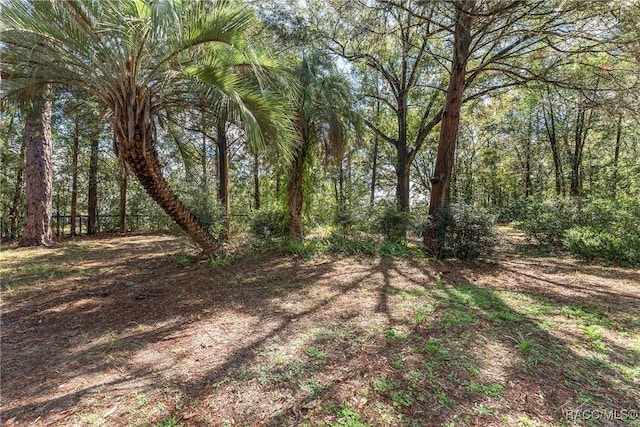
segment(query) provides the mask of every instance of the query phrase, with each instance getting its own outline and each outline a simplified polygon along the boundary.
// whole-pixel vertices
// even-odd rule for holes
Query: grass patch
[[[484,384],[482,383],[471,382],[466,385],[466,389],[472,392],[480,393],[493,398],[502,398],[501,392],[502,394],[503,387],[501,384],[497,383]]]

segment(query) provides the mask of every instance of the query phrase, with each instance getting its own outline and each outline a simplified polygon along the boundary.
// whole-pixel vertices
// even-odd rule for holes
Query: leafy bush
[[[562,246],[565,231],[576,224],[578,219],[579,211],[577,202],[573,199],[569,199],[560,197],[556,197],[545,201],[530,200],[525,210],[524,217],[519,223],[519,227],[525,231],[529,237],[533,237],[541,244],[558,248]]]
[[[409,214],[398,209],[397,205],[394,203],[386,203],[383,207],[377,217],[373,222],[372,227],[372,232],[382,234],[388,241],[397,242],[404,239],[404,233],[407,229],[409,225]]]
[[[467,204],[458,201],[439,211],[435,223],[437,244],[441,247],[439,256],[444,258],[453,257],[465,260],[476,260],[481,254],[490,254],[497,242],[497,237],[493,227],[494,221],[486,212]]]
[[[356,227],[356,225],[360,222],[360,218],[357,212],[357,209],[352,206],[348,205],[344,205],[342,206],[338,206],[334,214],[333,219],[333,224],[336,228],[336,234],[343,236],[351,235]]]
[[[636,265],[640,264],[640,236],[637,234],[633,235],[627,234],[623,237],[619,237],[605,231],[596,229],[592,227],[584,227],[574,227],[566,231],[565,236],[564,243],[567,249],[572,253],[580,257],[587,259],[604,259],[619,263]]]
[[[519,226],[540,243],[566,249],[577,256],[588,259],[598,258],[626,264],[640,264],[640,201],[632,199],[607,200],[603,199],[583,199],[556,198],[546,201],[529,201],[526,214]]]
[[[280,207],[266,207],[255,212],[251,220],[251,232],[257,237],[261,239],[270,239],[276,237],[282,237],[287,235],[288,231],[288,219],[286,211]]]

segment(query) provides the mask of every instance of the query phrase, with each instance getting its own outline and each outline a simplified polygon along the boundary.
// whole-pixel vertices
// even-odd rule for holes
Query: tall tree
[[[133,0],[107,0],[79,2],[50,2],[14,0],[3,5],[2,28],[0,32],[3,90],[7,91],[39,83],[60,83],[79,88],[94,96],[113,113],[117,156],[126,162],[151,198],[209,255],[217,249],[218,242],[177,197],[164,177],[155,144],[157,139],[157,123],[166,102],[184,99],[184,94],[190,91],[189,84],[204,74],[202,69],[192,69],[203,57],[210,88],[232,105],[246,130],[257,139],[261,139],[261,130],[256,114],[268,119],[269,110],[253,101],[261,94],[253,84],[248,92],[245,76],[254,74],[258,68],[252,66],[254,58],[246,39],[247,30],[256,24],[252,12],[241,4],[221,1],[212,4],[203,1],[185,2],[148,2]],[[215,56],[206,54],[211,46],[215,49]]]
[[[87,202],[88,210],[87,233],[89,235],[95,235],[98,230],[98,198],[97,194],[99,149],[100,133],[100,127],[97,123],[93,128],[90,137],[90,155],[88,179],[88,194]]]
[[[71,185],[71,196],[70,219],[70,234],[75,237],[76,233],[77,217],[78,183],[78,161],[80,146],[80,139],[79,120],[77,116],[74,121],[74,126],[71,156],[71,175],[72,180]]]
[[[295,138],[292,144],[292,153],[289,169],[289,178],[287,186],[287,199],[290,239],[302,240],[304,235],[303,222],[304,191],[303,182],[313,160],[314,151],[322,147],[326,157],[342,149],[346,139],[347,128],[357,121],[354,115],[347,81],[339,75],[334,65],[321,56],[312,55],[303,59],[294,72],[298,88],[293,97]]]
[[[26,107],[25,122],[26,160],[25,225],[20,242],[20,246],[49,246],[53,245],[51,226],[52,204],[52,182],[53,176],[52,153],[51,120],[51,102],[49,88],[35,93],[30,104]]]
[[[365,120],[366,124],[379,139],[391,144],[395,152],[396,192],[396,202],[400,211],[408,212],[410,208],[410,173],[413,162],[429,134],[441,120],[441,110],[436,107],[440,92],[437,61],[433,61],[431,49],[442,29],[415,16],[419,2],[403,2],[402,8],[380,2],[375,3],[347,0],[332,3],[331,12],[336,18],[326,22],[325,15],[320,15],[317,26],[322,29],[324,41],[331,51],[360,66],[365,74],[374,73],[376,85],[362,85],[364,96],[384,105],[395,121],[392,129],[385,128],[374,120]],[[394,238],[403,240],[407,232],[403,227]],[[417,118],[417,125],[413,129],[410,123],[412,116]],[[433,90],[425,92],[425,88]]]
[[[432,219],[436,218],[437,213],[447,205],[449,201],[450,186],[453,170],[462,103],[466,80],[467,64],[471,42],[471,35],[472,17],[475,12],[475,0],[466,0],[456,3],[456,13],[451,74],[445,100],[445,104],[442,114],[442,118],[436,163],[433,177],[431,179],[431,198],[429,206],[429,215]],[[438,257],[440,249],[436,234],[435,220],[424,235],[424,246]]]
[[[223,115],[218,118],[216,125],[216,139],[218,166],[218,200],[224,211],[223,226],[223,239],[228,241],[230,232],[230,202],[229,179],[229,152],[226,117]]]
[[[20,218],[20,207],[23,200],[23,187],[24,181],[25,161],[26,137],[23,136],[17,161],[16,168],[16,176],[11,207],[9,212],[10,224],[10,237],[13,241],[18,235],[18,229]]]

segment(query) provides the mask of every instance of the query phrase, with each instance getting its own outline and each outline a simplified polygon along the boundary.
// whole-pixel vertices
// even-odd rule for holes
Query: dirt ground
[[[389,258],[321,254],[308,259],[257,249],[238,251],[230,261],[200,261],[185,238],[166,235],[113,236],[67,240],[55,249],[5,247],[0,253],[2,285],[1,365],[2,425],[9,426],[178,426],[316,426],[446,426],[640,425],[637,412],[640,401],[640,271],[533,253],[521,235],[510,231],[498,253],[479,263],[441,262],[416,256]]]

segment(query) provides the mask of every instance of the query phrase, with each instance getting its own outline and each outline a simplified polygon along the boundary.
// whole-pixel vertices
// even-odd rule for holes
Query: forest
[[[640,4],[636,1],[524,0],[5,0],[0,6],[0,271],[2,279],[2,421],[4,425],[277,426],[485,426],[640,425]]]

